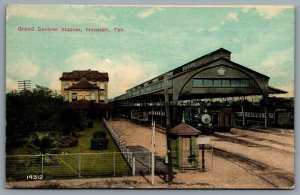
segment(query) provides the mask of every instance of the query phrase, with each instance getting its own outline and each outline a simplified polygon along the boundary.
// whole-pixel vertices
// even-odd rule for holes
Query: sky
[[[222,47],[232,52],[230,60],[266,75],[270,77],[269,85],[290,92],[285,96],[294,96],[294,38],[295,11],[293,6],[236,6],[226,7],[158,6],[98,6],[78,5],[74,6],[66,5],[8,5],[6,12],[6,92],[17,88],[17,81],[24,80],[31,80],[32,87],[37,84],[60,91],[60,78],[63,72],[92,69],[101,72],[108,72],[110,80],[108,92],[109,98],[113,98],[124,93],[128,89],[217,49]],[[87,28],[107,29],[111,32],[86,32]],[[79,28],[80,32],[62,32],[60,28]],[[46,28],[57,28],[59,31],[38,31],[39,27]],[[34,31],[25,31],[21,29],[34,27]],[[115,32],[115,28],[123,30]]]

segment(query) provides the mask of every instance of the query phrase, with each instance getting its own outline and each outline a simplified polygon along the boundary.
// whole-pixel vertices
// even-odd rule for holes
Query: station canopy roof
[[[285,94],[289,92],[273,87],[269,86],[268,89],[268,93],[271,94]]]

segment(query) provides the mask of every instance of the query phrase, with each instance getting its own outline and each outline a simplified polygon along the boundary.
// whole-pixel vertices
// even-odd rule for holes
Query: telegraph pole
[[[32,89],[31,88],[31,80],[25,80],[21,81],[18,81],[18,87],[19,91],[23,91],[24,89],[24,91]]]
[[[164,77],[164,92],[165,106],[166,114],[165,112],[166,120],[166,126],[167,144],[167,149],[168,167],[168,183],[171,184],[173,180],[172,160],[171,146],[170,129],[170,109],[169,100],[168,87],[168,83],[167,74],[165,74]]]

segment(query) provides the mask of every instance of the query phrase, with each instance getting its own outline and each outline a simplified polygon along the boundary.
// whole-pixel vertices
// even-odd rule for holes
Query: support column
[[[244,108],[242,104],[241,105],[242,113],[243,127],[246,125],[245,121],[245,117]]]
[[[269,127],[269,115],[268,104],[269,104],[268,101],[268,97],[269,99],[268,94],[264,94],[263,99],[265,114],[265,127]]]
[[[173,103],[172,108],[173,106],[172,117],[172,126],[175,126],[176,125],[177,117],[177,108],[178,98],[173,92]]]
[[[164,78],[164,92],[165,106],[166,124],[167,142],[167,147],[168,165],[168,182],[170,185],[173,181],[173,177],[172,162],[172,156],[171,143],[170,126],[170,111],[169,98],[167,82],[168,82],[167,76],[165,73]]]

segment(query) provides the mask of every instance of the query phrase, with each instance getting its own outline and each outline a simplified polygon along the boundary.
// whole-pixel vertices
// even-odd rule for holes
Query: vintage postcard
[[[290,5],[238,6],[162,6],[52,5],[11,4],[6,9],[6,188],[115,188],[208,189],[294,189],[294,67],[295,7]]]

